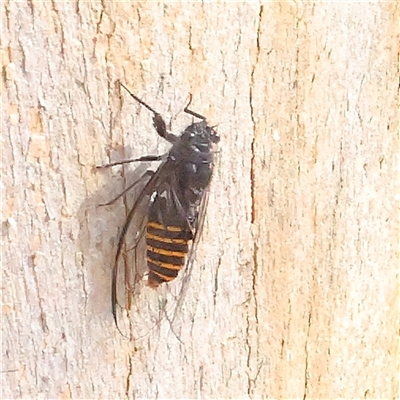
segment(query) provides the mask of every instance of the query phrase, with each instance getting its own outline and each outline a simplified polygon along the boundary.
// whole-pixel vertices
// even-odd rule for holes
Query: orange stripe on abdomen
[[[187,252],[177,251],[173,251],[166,249],[159,248],[148,245],[147,246],[147,251],[150,252],[168,256],[175,257],[185,257],[185,256]]]
[[[164,225],[150,220],[147,225],[146,237],[147,253],[147,263],[149,271],[148,280],[148,285],[152,287],[156,287],[165,282],[169,282],[176,278],[180,270],[184,267],[185,259],[189,249],[189,243],[192,238],[191,231],[182,227],[169,225]]]
[[[184,230],[180,227],[174,226],[165,226],[156,222],[152,221],[149,221],[147,225],[147,227],[153,228],[157,230],[164,230],[174,232],[180,232]]]
[[[149,232],[147,232],[146,237],[148,239],[152,239],[159,242],[177,244],[186,244],[188,241],[185,239],[177,238],[173,238],[165,237],[153,234]]]

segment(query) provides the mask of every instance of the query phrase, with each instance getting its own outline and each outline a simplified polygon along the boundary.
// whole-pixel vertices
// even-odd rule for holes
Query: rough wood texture
[[[283,3],[244,4],[89,2],[7,2],[2,3],[3,106],[2,163],[3,304],[2,309],[2,398],[208,398],[395,398],[398,394],[398,260],[399,42],[399,8],[395,2],[369,3]],[[110,312],[110,269],[115,249],[115,239],[127,213],[122,201],[111,207],[96,207],[119,193],[133,178],[133,166],[98,172],[92,168],[111,160],[164,151],[167,147],[155,135],[149,114],[118,89],[118,78],[168,118],[175,132],[188,124],[188,117],[180,113],[191,91],[194,97],[193,108],[215,123],[222,139],[204,232],[184,307],[174,324],[161,324],[140,340],[128,341],[117,334]],[[157,311],[158,301],[154,293],[135,305]]]

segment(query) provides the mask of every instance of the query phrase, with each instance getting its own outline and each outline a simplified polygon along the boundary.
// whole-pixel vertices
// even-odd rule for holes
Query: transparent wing
[[[140,190],[134,198],[134,202],[128,214],[118,239],[114,263],[112,270],[111,295],[111,302],[113,318],[117,328],[124,337],[118,325],[117,308],[117,304],[128,311],[131,307],[131,300],[134,293],[134,288],[136,283],[144,273],[146,264],[141,247],[144,237],[147,221],[147,215],[149,206],[152,200],[152,195],[156,190],[162,179],[164,162],[155,173],[148,172],[139,179],[138,185]],[[122,286],[119,282],[121,268],[122,270]],[[123,296],[118,292],[123,291]]]
[[[170,324],[171,329],[179,341],[181,341],[179,337],[175,332],[174,327],[175,326],[174,321],[179,317],[182,306],[184,303],[186,294],[189,287],[195,259],[196,251],[202,235],[204,226],[205,218],[209,200],[210,187],[207,187],[203,192],[201,198],[200,203],[194,213],[195,218],[192,223],[188,220],[189,225],[191,225],[193,234],[193,239],[187,257],[185,269],[181,273],[181,283],[176,295],[175,296],[175,304],[173,310],[170,310],[167,317]],[[174,193],[175,201],[179,202],[178,196]],[[182,210],[183,206],[181,205],[178,209]]]

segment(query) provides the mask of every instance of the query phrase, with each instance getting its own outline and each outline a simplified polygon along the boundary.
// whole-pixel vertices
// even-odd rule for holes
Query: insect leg
[[[165,122],[161,115],[158,113],[152,108],[142,100],[135,95],[124,85],[120,82],[120,84],[135,100],[146,108],[153,113],[153,125],[159,135],[171,143],[173,143],[178,139],[175,135],[168,133]]]
[[[133,188],[139,183],[141,182],[144,177],[148,176],[151,178],[154,174],[154,172],[152,171],[146,171],[139,179],[125,189],[116,197],[108,202],[99,204],[99,206],[107,206],[112,204],[126,193]]]
[[[165,159],[165,155],[151,155],[147,156],[143,156],[136,159],[132,159],[120,161],[103,165],[99,166],[96,166],[97,169],[103,169],[111,167],[118,165],[121,165],[133,162],[148,161],[159,161],[163,160],[164,157]]]
[[[189,94],[190,98],[189,97],[189,102],[185,108],[184,107],[184,112],[197,118],[203,120],[207,119],[206,118],[200,114],[193,111],[188,108],[190,105],[192,101],[192,94]]]

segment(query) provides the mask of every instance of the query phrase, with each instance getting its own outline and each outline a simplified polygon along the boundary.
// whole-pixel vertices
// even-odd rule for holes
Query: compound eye
[[[218,143],[220,141],[220,137],[216,135],[214,135],[212,140],[214,144],[215,143]]]

